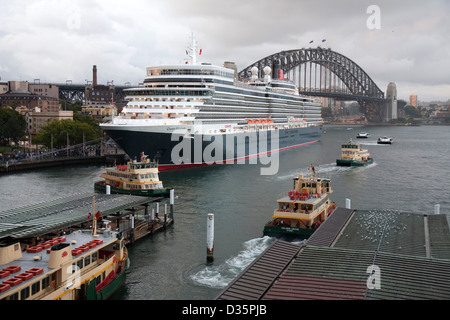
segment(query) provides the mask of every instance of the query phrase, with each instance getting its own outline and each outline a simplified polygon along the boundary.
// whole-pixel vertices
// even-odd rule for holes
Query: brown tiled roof
[[[284,241],[277,241],[262,254],[262,255],[246,268],[242,275],[234,280],[218,297],[219,300],[256,300],[260,299],[273,282],[301,248],[300,246]]]

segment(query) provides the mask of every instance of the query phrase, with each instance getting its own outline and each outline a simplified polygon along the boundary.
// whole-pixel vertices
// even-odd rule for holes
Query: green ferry
[[[373,158],[371,158],[370,154],[367,149],[362,149],[358,142],[353,142],[351,138],[348,143],[342,145],[341,152],[341,158],[336,160],[336,166],[362,166],[373,163]]]
[[[310,177],[304,177],[302,173],[298,177],[294,178],[293,189],[288,192],[288,194],[277,200],[278,207],[273,211],[272,220],[267,223],[264,228],[263,235],[282,238],[308,239],[313,233],[328,217],[336,207],[335,203],[330,201],[329,196],[332,192],[331,185],[331,180],[316,177],[314,167],[311,167],[312,172]]]
[[[105,172],[99,176],[105,180],[94,182],[94,189],[99,192],[105,193],[109,188],[109,192],[114,193],[136,195],[142,196],[157,197],[155,196],[169,197],[171,188],[165,188],[159,178],[158,163],[150,161],[142,152],[140,161],[134,160],[129,162],[125,165],[119,165],[111,167],[107,167]]]

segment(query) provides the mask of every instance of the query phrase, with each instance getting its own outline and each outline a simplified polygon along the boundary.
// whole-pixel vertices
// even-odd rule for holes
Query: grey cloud
[[[143,80],[146,65],[182,63],[191,32],[195,32],[203,53],[200,60],[220,64],[226,61],[236,61],[239,70],[266,56],[280,51],[318,45],[323,38],[328,39],[324,45],[347,56],[358,64],[385,90],[388,82],[395,81],[400,95],[405,99],[411,93],[417,93],[421,97],[437,95],[442,99],[448,99],[445,88],[450,92],[450,82],[445,70],[449,70],[450,43],[449,39],[450,29],[447,15],[450,10],[450,1],[444,0],[389,0],[350,0],[336,1],[328,0],[306,1],[280,0],[275,2],[267,0],[154,0],[150,1],[138,0],[77,0],[20,0],[3,3],[0,18],[0,73],[2,80],[30,79],[37,78],[53,81],[69,79],[81,82],[90,77],[93,63],[99,65],[99,81],[130,82],[135,84]],[[381,30],[368,30],[366,23],[369,15],[366,11],[369,5],[375,3],[381,8]],[[415,87],[418,92],[409,92]]]

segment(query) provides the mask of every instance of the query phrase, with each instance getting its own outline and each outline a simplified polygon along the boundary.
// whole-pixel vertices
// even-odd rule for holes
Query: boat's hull
[[[307,239],[313,234],[316,229],[310,228],[311,229],[298,228],[278,226],[267,226],[267,225],[264,227],[263,234],[265,236],[280,238],[292,238],[302,240]]]
[[[373,163],[373,159],[365,160],[349,160],[337,159],[336,161],[336,165],[339,166],[362,166],[367,165]]]
[[[322,134],[320,126],[312,126],[308,127],[281,129],[273,131],[260,131],[243,133],[235,133],[208,135],[192,135],[188,137],[180,135],[174,135],[170,132],[166,133],[154,132],[139,130],[128,130],[124,128],[104,127],[103,129],[132,159],[139,156],[142,152],[159,163],[158,168],[162,170],[172,167],[179,167],[221,163],[232,160],[241,160],[276,151],[280,151],[301,146],[319,141]],[[211,149],[215,150],[211,154]]]
[[[110,298],[123,284],[125,280],[126,274],[126,268],[109,283],[109,284],[98,290],[95,285],[95,281],[91,281],[87,288],[87,292],[86,297],[87,300],[106,300]]]
[[[130,190],[118,188],[111,186],[110,187],[110,192],[112,193],[133,195],[153,197],[169,197],[171,188],[154,189],[144,190]],[[94,189],[99,192],[104,193],[106,192],[106,186],[104,182],[105,181],[99,181],[94,183]]]
[[[392,141],[377,141],[377,144],[392,144]]]

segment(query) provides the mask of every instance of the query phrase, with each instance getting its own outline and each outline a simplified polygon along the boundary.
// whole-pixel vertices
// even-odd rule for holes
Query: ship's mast
[[[195,65],[196,65],[197,61],[196,60],[197,56],[196,49],[197,51],[197,46],[194,34],[193,32],[192,35],[191,45],[189,48],[189,55],[188,53],[190,60],[190,64]]]

